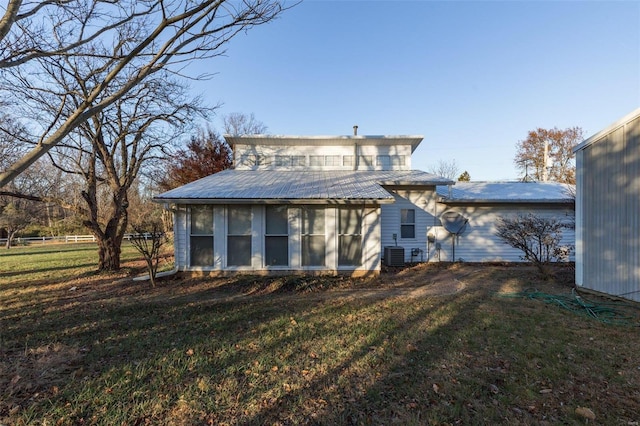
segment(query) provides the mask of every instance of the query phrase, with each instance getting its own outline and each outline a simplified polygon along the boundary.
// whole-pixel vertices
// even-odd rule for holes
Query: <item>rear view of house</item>
[[[640,302],[640,109],[638,109],[583,142],[575,148],[577,175],[576,222],[576,283],[587,288]]]
[[[426,260],[427,236],[432,227],[438,226],[436,185],[453,184],[450,180],[424,172],[411,169],[411,155],[422,140],[421,136],[253,136],[226,137],[234,152],[234,168],[207,177],[159,195],[154,199],[171,207],[174,212],[175,262],[179,270],[214,272],[265,272],[284,273],[293,271],[360,274],[376,273],[380,270],[384,247],[404,247],[399,261]]]

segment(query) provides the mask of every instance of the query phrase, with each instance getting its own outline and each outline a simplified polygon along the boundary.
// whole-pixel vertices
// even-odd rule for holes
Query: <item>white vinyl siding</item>
[[[573,222],[573,211],[570,207],[552,206],[529,206],[521,204],[514,206],[497,205],[487,206],[451,206],[445,210],[457,212],[469,220],[465,229],[455,240],[455,261],[476,262],[489,262],[494,261],[521,262],[523,253],[505,243],[495,235],[498,217],[512,217],[532,213],[539,217],[554,218],[568,224]],[[441,247],[440,257],[442,261],[452,261],[454,237],[441,227],[439,232]],[[574,246],[574,229],[564,228],[561,242],[562,246]]]

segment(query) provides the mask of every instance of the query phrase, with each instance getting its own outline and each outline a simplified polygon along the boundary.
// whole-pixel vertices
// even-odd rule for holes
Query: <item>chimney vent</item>
[[[354,136],[357,136],[358,126],[359,125],[354,125],[353,128],[353,132]]]

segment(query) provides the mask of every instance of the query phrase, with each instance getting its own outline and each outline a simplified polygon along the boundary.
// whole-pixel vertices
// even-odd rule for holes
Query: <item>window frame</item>
[[[364,250],[363,245],[363,234],[362,229],[364,222],[364,207],[359,206],[359,207],[346,206],[337,208],[338,215],[337,219],[338,249],[338,268],[360,267],[364,264],[362,259]],[[350,253],[344,253],[343,251],[344,245],[342,244],[351,239],[359,241],[356,250],[359,255],[357,261],[352,263],[344,261],[348,255],[350,258]],[[358,223],[353,232],[349,232],[352,224],[347,223],[343,228],[343,217],[342,213],[346,211],[354,211],[358,213]]]
[[[327,230],[326,207],[311,206],[306,206],[302,208],[300,233],[301,237],[301,266],[305,268],[324,268],[327,264],[327,245],[326,236]],[[322,238],[322,244],[323,248],[322,253],[322,263],[315,263],[307,262],[304,260],[310,260],[313,256],[307,252],[307,256],[305,256],[305,244],[319,238]],[[314,215],[317,214],[321,215],[322,219],[322,233],[313,232],[316,231],[304,221],[308,219],[307,215],[309,211],[314,211]]]
[[[285,268],[290,266],[290,259],[289,238],[290,234],[289,211],[288,205],[268,205],[264,207],[264,248],[263,263],[266,268]],[[279,241],[285,238],[286,246],[286,263],[269,263],[268,260],[269,245],[268,241]],[[286,233],[276,232],[269,233],[269,215],[268,211],[271,209],[284,209],[284,214],[286,230]]]
[[[416,208],[400,208],[400,238],[404,240],[416,240]],[[413,221],[406,221],[405,218],[406,217],[403,213],[404,211],[413,213]],[[403,231],[406,227],[411,227],[413,236],[409,236],[405,237]]]
[[[227,205],[225,209],[226,213],[226,266],[232,268],[252,267],[253,248],[253,210],[251,205]],[[248,239],[248,263],[230,263],[230,249],[232,239],[240,241],[239,238]],[[240,233],[231,233],[232,218],[238,217],[230,212],[235,209],[247,209],[249,213],[249,227],[247,233],[240,234]]]
[[[214,211],[214,206],[205,204],[201,205],[189,205],[189,257],[188,262],[190,267],[213,267],[215,262],[214,245],[215,228]],[[194,211],[207,209],[210,214],[210,232],[202,232],[194,227],[196,221],[194,221]],[[196,262],[193,260],[197,257],[195,252],[196,245],[193,243],[197,240],[200,241],[204,241],[204,239],[210,240],[207,251],[207,256],[211,260],[208,262]],[[199,251],[200,250],[207,245],[198,246]]]

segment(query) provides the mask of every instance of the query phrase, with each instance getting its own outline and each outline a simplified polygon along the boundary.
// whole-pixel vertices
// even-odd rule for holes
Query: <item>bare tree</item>
[[[574,247],[560,246],[563,229],[572,226],[557,219],[540,217],[532,214],[526,214],[513,217],[498,217],[496,225],[496,235],[506,244],[523,252],[522,259],[534,264],[545,278],[549,276],[548,266],[550,262],[567,261]]]
[[[7,238],[5,246],[9,250],[11,247],[14,239],[17,233],[25,229],[30,224],[32,219],[31,215],[23,205],[19,206],[15,203],[11,202],[0,209],[0,227],[6,230],[7,234]]]
[[[459,168],[457,164],[456,160],[447,161],[441,160],[436,165],[432,165],[428,168],[428,172],[436,175],[442,177],[452,180],[456,180],[458,176],[459,172]]]
[[[224,54],[227,42],[238,33],[271,21],[287,8],[278,0],[204,0],[200,1],[186,0],[44,0],[40,2],[28,2],[21,0],[9,0],[0,22],[0,69],[5,70],[0,76],[0,91],[13,95],[15,86],[23,87],[23,96],[37,101],[45,92],[50,91],[50,69],[63,61],[79,63],[84,60],[98,64],[100,79],[94,79],[78,93],[58,93],[57,102],[51,106],[61,113],[49,117],[49,121],[39,121],[37,117],[29,117],[30,121],[42,124],[31,136],[31,150],[0,171],[0,187],[4,186],[89,119],[117,102],[156,73],[166,70],[179,73],[190,60],[215,57]],[[111,49],[103,49],[112,40]]]
[[[538,128],[529,132],[526,139],[518,142],[515,160],[515,165],[523,174],[523,180],[531,180],[542,181],[549,180],[564,183],[575,184],[575,169],[573,147],[583,140],[583,130],[579,127],[572,128],[562,129],[555,128],[551,129]]]
[[[159,264],[161,247],[167,242],[166,234],[162,232],[162,225],[156,221],[152,222],[147,221],[133,226],[135,233],[131,239],[131,243],[144,258],[149,273],[149,277],[152,287],[155,287],[157,272]]]
[[[234,136],[258,134],[263,134],[267,132],[267,126],[256,119],[253,113],[249,114],[239,113],[231,113],[224,116],[223,119],[224,130],[225,134]]]

